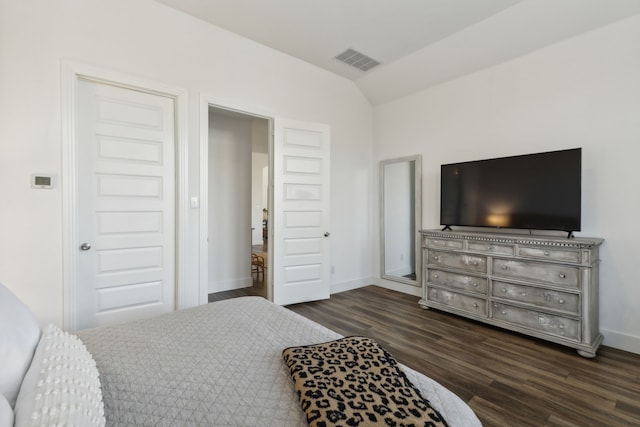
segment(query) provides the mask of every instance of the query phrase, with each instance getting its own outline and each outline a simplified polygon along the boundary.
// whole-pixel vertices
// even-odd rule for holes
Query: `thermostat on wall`
[[[54,188],[53,187],[53,177],[49,175],[34,174],[33,176],[32,174],[32,179],[31,183],[33,188],[48,189]]]

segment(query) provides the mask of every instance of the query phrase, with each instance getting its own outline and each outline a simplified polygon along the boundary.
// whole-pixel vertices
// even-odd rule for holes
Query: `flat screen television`
[[[536,230],[561,230],[570,234],[581,229],[581,148],[441,165],[441,202],[440,221],[447,229],[451,226],[462,226],[508,228]]]

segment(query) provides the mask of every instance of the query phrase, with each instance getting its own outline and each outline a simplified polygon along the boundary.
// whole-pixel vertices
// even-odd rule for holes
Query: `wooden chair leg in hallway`
[[[253,253],[251,255],[252,261],[251,266],[252,264],[252,274],[255,273],[256,275],[256,279],[259,280],[261,276],[263,281],[264,281],[264,277],[265,261],[263,256]]]

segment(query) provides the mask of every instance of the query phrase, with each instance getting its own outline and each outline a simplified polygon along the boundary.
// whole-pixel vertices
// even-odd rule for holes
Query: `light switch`
[[[191,208],[199,208],[199,198],[195,196],[192,197],[190,202]]]

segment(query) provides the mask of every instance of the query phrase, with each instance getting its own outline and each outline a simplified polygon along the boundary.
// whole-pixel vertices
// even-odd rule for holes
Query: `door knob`
[[[330,235],[330,233],[329,232],[325,232],[324,235],[324,237],[329,237]]]
[[[80,248],[82,251],[86,251],[90,249],[91,249],[91,244],[89,243],[82,243],[80,247]]]

